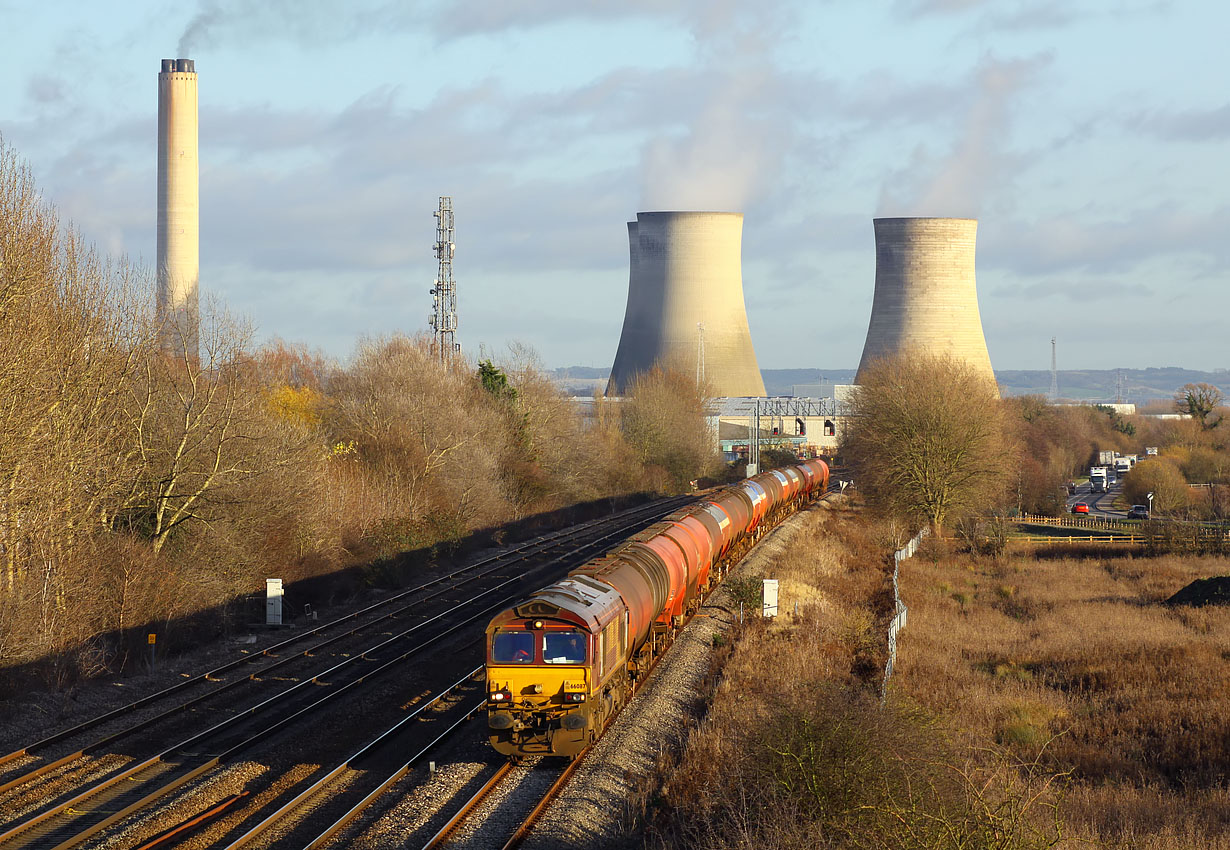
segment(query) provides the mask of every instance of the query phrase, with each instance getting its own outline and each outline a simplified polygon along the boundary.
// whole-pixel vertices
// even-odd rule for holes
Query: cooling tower
[[[765,396],[765,390],[748,328],[741,275],[742,214],[726,212],[639,212],[636,222],[629,222],[630,268],[628,299],[622,332],[607,391],[609,396],[623,394],[634,377],[658,364],[690,374],[704,375],[716,397]]]
[[[197,75],[192,59],[163,59],[159,76],[157,249],[157,304],[164,349],[196,358],[198,351],[199,209],[198,123]]]
[[[976,219],[934,218],[875,218],[876,272],[871,317],[859,369],[860,374],[874,360],[910,352],[948,355],[966,362],[994,384],[994,376],[982,328],[977,299],[975,275]]]

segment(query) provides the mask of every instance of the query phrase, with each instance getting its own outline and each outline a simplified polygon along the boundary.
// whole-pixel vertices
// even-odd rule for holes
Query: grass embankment
[[[649,815],[646,846],[664,848],[744,848],[1043,847],[1021,815],[1028,806],[1021,783],[995,760],[980,766],[950,745],[951,737],[935,720],[912,706],[879,706],[890,598],[887,552],[894,548],[891,537],[850,512],[813,513],[804,518],[807,527],[769,573],[780,580],[780,615],[775,622],[750,621],[728,659],[705,719],[691,734],[677,762],[663,767],[668,778]]]
[[[1230,752],[1230,609],[1169,608],[1160,602],[1196,577],[1230,573],[1230,561],[1218,558],[970,558],[933,543],[903,566],[902,591],[909,610],[887,708],[878,703],[888,616],[888,559],[894,540],[856,513],[816,514],[769,575],[781,579],[781,615],[774,623],[750,622],[731,651],[709,709],[676,760],[664,766],[665,784],[648,815],[647,846],[659,848],[948,848],[1128,847],[1149,850],[1230,849],[1230,797],[1226,775]]]
[[[1095,557],[1079,559],[1038,559],[1018,554],[1001,561],[973,560],[930,546],[906,566],[901,589],[910,608],[909,628],[902,634],[895,687],[928,710],[953,718],[968,746],[1000,745],[1022,760],[1038,758],[1045,771],[1070,773],[1062,794],[1052,796],[1073,846],[1095,845],[1171,850],[1182,848],[1230,848],[1230,791],[1227,787],[1230,740],[1230,608],[1168,607],[1162,601],[1196,578],[1230,573],[1230,560],[1219,557]]]

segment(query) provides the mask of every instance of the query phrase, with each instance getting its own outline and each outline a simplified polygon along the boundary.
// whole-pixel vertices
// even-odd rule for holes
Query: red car
[[[1080,502],[1072,504],[1071,513],[1076,514],[1089,514],[1089,507],[1086,503]]]

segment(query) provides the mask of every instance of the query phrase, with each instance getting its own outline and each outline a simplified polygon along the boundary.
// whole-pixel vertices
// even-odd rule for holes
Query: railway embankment
[[[842,564],[843,543],[828,538],[826,527],[844,522],[831,505],[820,505],[784,522],[752,550],[677,639],[642,690],[593,749],[567,789],[545,815],[524,846],[528,848],[587,847],[639,847],[655,838],[646,834],[646,815],[653,815],[671,776],[685,769],[685,755],[711,724],[710,711],[730,700],[739,700],[745,671],[731,669],[743,659],[749,640],[764,648],[793,640],[799,630],[809,632],[812,649],[828,644],[855,666],[871,671],[883,665],[883,647],[876,642],[877,618],[867,611],[884,590],[879,578],[845,571]],[[853,593],[869,604],[838,611],[812,577],[816,573],[838,582],[849,579],[861,588]],[[766,576],[779,579],[781,616],[773,624],[760,618],[760,580]],[[716,762],[705,767],[707,774],[719,769]]]
[[[657,767],[632,791],[631,836],[605,845],[651,848],[965,846],[1013,848],[1117,846],[1163,850],[1230,847],[1230,797],[1225,780],[1230,733],[1230,607],[1166,605],[1172,593],[1201,577],[1230,574],[1226,558],[1092,554],[1066,558],[1014,553],[1000,558],[971,556],[949,543],[930,541],[902,566],[901,594],[910,611],[885,704],[877,691],[884,661],[884,585],[893,536],[859,513],[800,516],[800,532],[784,551],[761,550],[766,560],[743,573],[780,578],[782,616],[728,630],[733,642],[703,708],[669,746],[653,750]]]

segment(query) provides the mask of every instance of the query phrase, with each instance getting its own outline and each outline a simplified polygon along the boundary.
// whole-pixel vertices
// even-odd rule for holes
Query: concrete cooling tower
[[[875,218],[876,272],[871,316],[856,383],[872,361],[909,352],[924,352],[962,359],[994,384],[994,376],[982,328],[977,299],[975,275],[976,219],[934,218]]]
[[[198,108],[197,74],[192,59],[163,59],[159,76],[157,240],[157,305],[164,349],[181,355],[187,353],[194,358],[198,355],[199,209]]]
[[[636,222],[629,222],[630,269],[628,298],[623,328],[607,391],[608,395],[622,395],[634,377],[658,364],[704,377],[717,397],[765,396],[765,390],[748,328],[741,275],[742,214],[726,212],[639,212]]]

